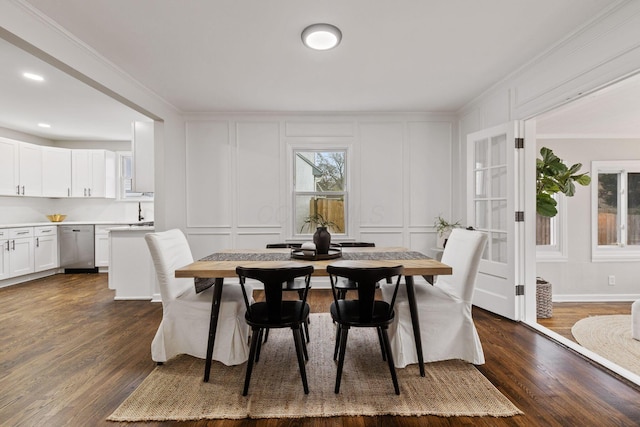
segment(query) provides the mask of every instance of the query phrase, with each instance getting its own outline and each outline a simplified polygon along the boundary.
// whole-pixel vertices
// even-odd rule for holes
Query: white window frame
[[[131,195],[126,194],[124,179],[125,181],[123,163],[123,158],[128,157],[132,157],[132,152],[128,151],[116,151],[117,167],[117,200],[127,202],[138,202],[153,201],[154,197],[153,193],[134,193]]]
[[[352,154],[351,148],[347,145],[326,144],[314,144],[311,146],[308,144],[290,144],[289,149],[290,158],[289,160],[290,170],[289,175],[291,192],[289,213],[291,211],[290,231],[289,235],[292,240],[307,241],[314,232],[300,233],[296,226],[296,196],[307,194],[340,194],[344,196],[344,223],[345,229],[340,233],[330,233],[335,237],[340,239],[349,238],[350,224],[350,218],[349,214],[350,208],[350,203],[349,192],[351,183],[350,170],[350,165]],[[340,192],[297,192],[295,185],[295,165],[297,152],[345,152],[345,161],[344,170],[345,182],[344,191]]]
[[[626,235],[627,225],[627,179],[621,179],[620,182],[618,205],[618,218],[619,244],[616,246],[602,246],[598,245],[598,199],[599,173],[619,174],[621,178],[626,176],[629,172],[634,173],[640,173],[640,161],[634,160],[620,161],[592,161],[591,169],[592,173],[591,193],[592,211],[592,233],[591,237],[592,245],[592,261],[597,262],[622,261],[636,261],[640,260],[640,245],[627,245],[623,242],[627,241]]]
[[[557,193],[553,196],[557,203],[556,207],[558,212],[556,216],[551,219],[551,240],[553,243],[549,245],[536,245],[536,260],[540,262],[566,262],[568,259],[568,246],[567,197],[563,194]]]

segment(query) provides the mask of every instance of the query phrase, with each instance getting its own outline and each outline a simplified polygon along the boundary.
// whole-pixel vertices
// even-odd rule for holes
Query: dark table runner
[[[199,261],[287,261],[292,259],[290,254],[282,252],[272,253],[265,252],[255,253],[228,253],[222,252],[212,254],[200,259]],[[428,259],[429,257],[419,252],[413,251],[395,251],[393,252],[343,252],[341,257],[335,259],[335,261],[344,260],[401,260]],[[196,292],[198,293],[203,291],[210,287],[214,284],[215,279],[211,278],[195,278],[195,284]]]

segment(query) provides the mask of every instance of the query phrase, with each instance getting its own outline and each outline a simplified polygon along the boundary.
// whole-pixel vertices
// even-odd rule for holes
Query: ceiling
[[[53,140],[120,141],[131,140],[131,122],[149,119],[142,115],[22,50],[0,38],[0,108],[0,127],[2,127]],[[45,81],[39,82],[23,78],[23,72],[31,72],[42,76]],[[48,123],[52,128],[45,129],[38,127],[38,123]]]
[[[261,0],[135,0],[23,0],[182,112],[454,112],[518,68],[580,27],[618,0],[398,0],[393,2],[364,0],[329,0],[318,2],[298,0],[265,1]],[[61,74],[39,86],[20,81],[21,61],[38,62],[28,55],[4,54],[5,44],[0,42],[0,54],[11,66],[0,69],[0,126],[46,136],[46,131],[25,130],[39,121],[60,121],[50,129],[52,139],[122,139],[123,130],[115,131],[118,126],[130,128],[131,116],[140,114]],[[343,34],[342,43],[331,51],[312,51],[303,45],[299,35],[308,24],[326,21],[339,27]],[[111,120],[118,121],[119,113],[126,118],[112,131],[108,130]]]

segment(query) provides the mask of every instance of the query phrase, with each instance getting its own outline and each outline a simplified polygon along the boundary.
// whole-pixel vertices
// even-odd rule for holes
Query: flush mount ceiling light
[[[302,33],[302,42],[308,47],[317,50],[328,50],[334,48],[340,43],[342,35],[341,31],[336,27],[330,24],[321,23],[323,24],[314,24],[305,28]]]
[[[51,125],[46,123],[38,123],[37,126],[43,128],[51,128]]]
[[[24,72],[26,73],[23,73],[23,77],[31,80],[38,81],[42,81],[45,79],[41,76],[33,73],[28,72]]]

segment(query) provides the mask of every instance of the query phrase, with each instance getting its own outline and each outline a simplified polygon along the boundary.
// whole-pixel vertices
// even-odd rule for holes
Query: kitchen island
[[[159,289],[156,283],[155,271],[148,247],[144,238],[145,234],[155,231],[153,226],[124,226],[109,228],[110,250],[109,283],[109,288],[115,290],[115,300],[142,300],[161,301]]]

